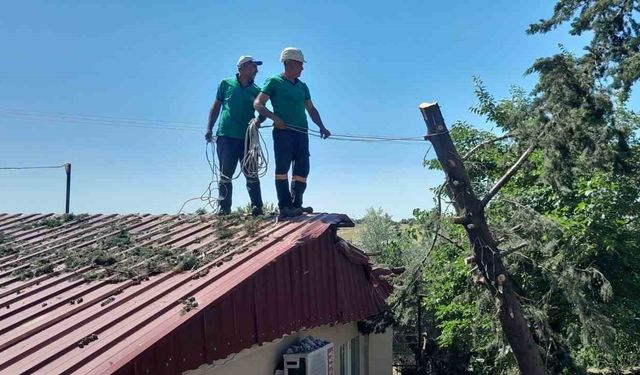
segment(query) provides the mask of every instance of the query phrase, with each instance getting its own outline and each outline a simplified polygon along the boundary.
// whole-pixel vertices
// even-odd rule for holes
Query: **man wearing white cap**
[[[325,127],[317,110],[314,106],[307,85],[299,79],[303,70],[304,58],[300,49],[289,47],[283,50],[280,56],[280,60],[284,65],[284,73],[268,78],[254,103],[254,107],[260,114],[273,120],[274,124],[273,136],[276,167],[275,174],[275,181],[278,198],[278,205],[282,216],[294,216],[311,209],[302,207],[304,193],[306,189],[309,170],[309,153],[308,124],[305,110],[319,128],[322,138],[328,138],[331,134]],[[288,172],[293,163],[291,187],[289,191]],[[265,106],[268,100],[272,100],[273,112],[269,111]]]
[[[265,117],[255,118],[255,111],[252,104],[261,89],[253,82],[258,70],[257,66],[262,65],[262,61],[255,60],[252,56],[241,56],[237,63],[238,73],[233,77],[222,80],[218,86],[216,98],[210,111],[207,130],[205,137],[208,142],[213,142],[212,130],[221,112],[220,120],[216,134],[217,157],[219,161],[221,174],[218,186],[219,192],[219,215],[230,214],[232,201],[232,179],[238,163],[244,157],[244,141],[247,128],[250,122],[261,123]],[[249,177],[243,170],[254,216],[262,214],[263,204],[259,179],[255,177]]]

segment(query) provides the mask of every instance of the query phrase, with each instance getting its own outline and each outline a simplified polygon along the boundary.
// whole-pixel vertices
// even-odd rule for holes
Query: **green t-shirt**
[[[216,99],[222,103],[221,113],[217,132],[216,136],[226,136],[244,140],[249,121],[254,118],[255,112],[253,105],[254,101],[261,89],[251,81],[247,86],[242,87],[237,77],[224,79],[219,85],[217,90]]]
[[[305,109],[305,100],[311,99],[309,90],[306,84],[300,80],[296,80],[295,84],[280,75],[276,75],[267,79],[261,91],[270,96],[274,112],[279,117],[287,124],[301,128],[308,129],[308,124]]]

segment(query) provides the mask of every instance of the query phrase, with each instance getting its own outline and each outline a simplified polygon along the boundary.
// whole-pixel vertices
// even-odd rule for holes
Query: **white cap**
[[[301,62],[306,62],[303,55],[301,50],[297,48],[291,47],[286,47],[281,53],[280,57],[280,61],[283,62],[287,60],[293,60]]]
[[[239,67],[243,64],[248,62],[252,62],[256,64],[257,65],[262,65],[263,62],[258,60],[255,60],[252,56],[248,55],[244,55],[240,57],[237,63],[237,67]]]

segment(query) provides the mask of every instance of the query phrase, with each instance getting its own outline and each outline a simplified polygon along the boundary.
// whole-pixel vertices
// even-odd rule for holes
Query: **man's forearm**
[[[217,120],[217,115],[215,115],[212,113],[210,113],[207,127],[207,131],[212,131],[213,128],[215,123]]]
[[[261,115],[264,119],[268,118],[274,120],[275,120],[275,114],[268,110],[264,104],[260,103],[255,103],[254,106],[259,115],[259,120]]]
[[[317,109],[313,108],[310,112],[309,110],[309,114],[313,122],[320,128],[324,128],[324,125],[321,118],[319,112],[318,113]]]
[[[213,128],[216,122],[219,115],[221,106],[216,102],[216,104],[215,102],[210,110],[207,128],[207,131],[212,131]]]

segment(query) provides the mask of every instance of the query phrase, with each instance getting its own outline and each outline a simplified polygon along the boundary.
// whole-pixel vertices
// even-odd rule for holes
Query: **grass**
[[[338,236],[347,241],[352,242],[354,239],[356,232],[356,231],[361,224],[356,224],[355,227],[349,228],[339,228],[338,231]]]

